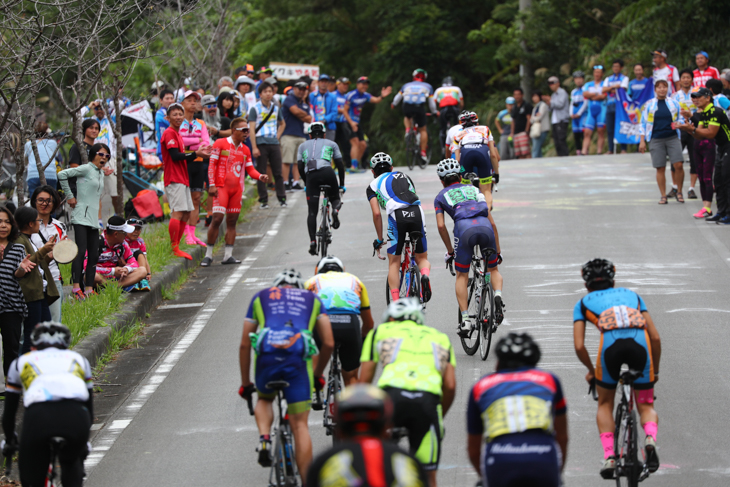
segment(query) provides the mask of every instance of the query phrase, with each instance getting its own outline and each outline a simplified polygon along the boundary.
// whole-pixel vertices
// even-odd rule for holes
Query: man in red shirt
[[[698,88],[706,86],[706,82],[710,79],[720,79],[720,74],[717,68],[709,66],[709,54],[705,51],[701,51],[696,54],[695,60],[697,67],[693,72],[694,76],[693,81],[694,92]]]
[[[238,264],[242,262],[231,255],[235,241],[236,233],[235,229],[241,209],[241,202],[244,185],[244,180],[246,173],[252,178],[264,183],[268,182],[268,175],[259,173],[254,167],[250,151],[244,143],[249,134],[248,122],[243,118],[237,118],[231,121],[231,136],[223,139],[218,139],[213,146],[208,170],[209,186],[209,196],[214,197],[213,204],[213,216],[211,224],[208,230],[208,244],[205,257],[201,263],[201,267],[208,267],[212,262],[213,250],[224,215],[226,215],[225,253],[222,264]]]
[[[183,106],[178,103],[169,105],[166,117],[170,123],[170,127],[165,130],[160,141],[163,160],[165,193],[171,210],[171,219],[169,223],[169,232],[173,253],[178,256],[192,260],[191,256],[179,249],[179,244],[185,230],[190,212],[194,209],[190,190],[187,163],[193,161],[198,157],[208,157],[211,153],[211,147],[206,145],[200,146],[195,152],[185,153],[184,145],[179,129],[185,117]]]

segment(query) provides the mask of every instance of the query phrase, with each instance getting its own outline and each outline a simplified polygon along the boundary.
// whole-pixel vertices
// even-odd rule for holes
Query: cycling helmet
[[[385,322],[390,321],[391,317],[395,321],[413,321],[420,325],[425,324],[425,318],[420,301],[414,297],[407,298],[402,298],[396,301],[390,303],[383,315],[382,321]]]
[[[500,368],[509,368],[517,366],[535,366],[539,361],[541,356],[541,352],[539,347],[529,334],[525,333],[519,333],[510,332],[507,336],[500,339],[496,346],[496,353],[500,364]]]
[[[335,406],[335,415],[337,427],[344,436],[364,435],[379,436],[391,420],[393,412],[393,406],[389,396],[381,389],[370,384],[356,384],[346,388],[338,394]]]
[[[438,176],[442,179],[451,174],[459,174],[461,170],[461,166],[459,162],[453,158],[449,158],[443,160],[438,163],[437,168],[437,172]]]
[[[320,260],[315,269],[315,274],[324,273],[329,271],[344,272],[345,268],[343,262],[338,258],[332,255],[328,255]]]
[[[476,113],[471,111],[466,112],[462,112],[459,117],[459,122],[463,127],[467,127],[475,125],[478,123],[478,117]]]
[[[506,104],[515,104],[516,101],[515,101],[514,97],[510,96],[511,97],[507,97],[505,101]]]
[[[385,165],[391,167],[393,166],[393,162],[391,156],[383,152],[378,152],[371,158],[370,163],[371,168],[373,169],[378,166],[382,166]]]
[[[596,258],[584,264],[581,271],[583,280],[590,286],[595,283],[607,281],[613,283],[615,274],[615,267],[613,263],[607,259]]]
[[[288,285],[297,288],[303,288],[303,282],[302,277],[300,273],[294,269],[286,269],[278,274],[275,278],[272,285],[276,287]]]
[[[314,122],[309,125],[307,133],[311,135],[311,134],[316,133],[320,133],[324,134],[326,131],[324,124],[321,122]]]
[[[574,72],[573,71],[572,77],[575,78],[585,78],[585,75],[583,71],[578,70]]]
[[[70,346],[71,340],[71,332],[67,327],[60,323],[52,321],[37,323],[31,334],[31,342],[34,347],[44,346],[66,349]]]
[[[427,72],[424,70],[419,68],[415,70],[414,70],[412,74],[413,78],[415,79],[419,79],[419,78],[424,81],[427,79]]]
[[[442,86],[452,86],[453,84],[453,80],[451,76],[446,76],[442,81]]]

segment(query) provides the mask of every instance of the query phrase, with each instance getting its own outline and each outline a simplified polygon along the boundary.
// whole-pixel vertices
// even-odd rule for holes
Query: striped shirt
[[[19,313],[25,318],[27,315],[27,308],[25,298],[15,273],[26,254],[23,245],[12,243],[5,248],[3,257],[0,263],[0,313],[9,313],[14,312]]]

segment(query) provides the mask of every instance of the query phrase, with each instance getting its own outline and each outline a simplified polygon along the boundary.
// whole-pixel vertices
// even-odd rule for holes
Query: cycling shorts
[[[470,224],[474,220],[470,219],[456,222],[454,230],[454,248],[455,254],[454,263],[456,272],[468,273],[470,268],[474,251],[478,247],[482,253],[488,248],[496,249],[496,245],[493,230],[490,225],[479,224],[475,225]],[[497,267],[497,254],[493,254],[488,263],[488,268],[493,268]],[[484,217],[478,217],[477,220],[489,220]],[[458,227],[466,227],[462,229]],[[459,232],[457,235],[457,228]]]
[[[403,103],[403,113],[404,117],[412,118],[415,125],[420,128],[422,127],[426,127],[427,122],[427,118],[425,109],[422,104],[415,104]]]
[[[460,148],[460,164],[466,173],[474,172],[481,180],[485,178],[490,178],[488,182],[480,181],[486,184],[491,183],[491,178],[493,174],[493,169],[490,156],[489,146],[484,144],[468,144]]]
[[[412,205],[408,207],[395,210],[388,218],[388,240],[393,244],[387,248],[387,253],[393,255],[401,255],[403,250],[407,233],[414,231],[421,232],[421,238],[415,242],[415,253],[419,254],[427,251],[425,216],[420,205]]]
[[[359,317],[354,314],[330,314],[329,316],[336,346],[340,346],[338,353],[342,369],[347,372],[356,370],[360,365],[360,360],[362,345],[362,340]]]
[[[281,363],[277,357],[269,355],[261,355],[256,357],[255,376],[255,384],[259,398],[271,400],[276,396],[276,391],[266,388],[267,382],[283,380],[289,383],[288,387],[282,392],[288,404],[288,412],[294,414],[307,411],[311,409],[312,377],[312,369],[311,360],[306,361],[294,357]]]
[[[389,395],[393,403],[393,428],[407,428],[410,452],[422,463],[424,470],[437,470],[441,452],[441,444],[444,431],[441,398],[435,394],[419,391],[411,391],[388,387],[384,389]]]
[[[241,184],[238,183],[234,186],[226,184],[222,187],[219,187],[216,195],[213,200],[213,206],[212,213],[225,214],[238,214],[241,210],[241,203],[243,191]]]
[[[649,337],[647,329],[633,328],[625,328],[603,332],[601,336],[595,372],[597,384],[606,389],[615,389],[619,380],[622,364],[627,364],[631,370],[643,371],[643,376],[634,381],[634,388],[638,390],[651,389],[654,383],[654,370]]]
[[[496,438],[491,442],[486,444],[481,456],[481,463],[483,476],[482,483],[485,487],[501,487],[524,486],[558,487],[562,486],[560,471],[562,460],[562,455],[558,445],[552,436],[535,431],[504,435]]]
[[[583,130],[587,116],[587,110],[578,118],[572,119],[572,131],[575,132],[580,132]]]
[[[348,139],[350,140],[355,138],[361,141],[364,141],[364,133],[363,133],[361,124],[358,121],[358,129],[356,132],[352,130],[352,127],[348,124],[346,124],[347,129],[348,133]]]
[[[587,115],[583,127],[585,129],[594,130],[597,128],[605,128],[606,124],[605,120],[606,118],[606,105],[601,103],[589,103],[589,106],[587,110]]]
[[[203,192],[208,184],[208,161],[194,161],[187,164],[189,179],[190,192]]]

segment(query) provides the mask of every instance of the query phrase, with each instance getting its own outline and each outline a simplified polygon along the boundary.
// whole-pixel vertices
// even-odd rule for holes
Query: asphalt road
[[[574,354],[572,343],[572,309],[584,292],[579,265],[597,255],[615,261],[618,285],[632,288],[643,296],[662,336],[663,353],[656,405],[660,417],[658,440],[661,469],[644,483],[665,486],[722,486],[730,481],[730,437],[727,433],[725,403],[730,387],[725,370],[730,304],[730,229],[691,219],[701,203],[657,205],[658,194],[648,156],[628,155],[503,162],[501,167],[502,183],[495,197],[494,217],[499,229],[504,257],[506,320],[496,335],[518,330],[531,332],[543,349],[542,367],[556,373],[562,381],[568,404],[570,440],[565,480],[567,486],[609,485],[597,475],[603,458],[595,422],[596,403],[586,394],[585,371]],[[269,472],[256,464],[257,429],[245,403],[235,394],[239,386],[238,349],[244,315],[251,296],[285,266],[298,268],[306,276],[311,275],[317,259],[308,255],[304,194],[291,195],[289,209],[271,208],[268,229],[255,246],[237,251],[247,260],[235,270],[217,268],[230,274],[199,308],[191,308],[191,324],[94,438],[95,451],[87,463],[90,486],[153,485],[160,487],[184,485],[267,485]],[[434,297],[428,308],[427,324],[450,334],[457,354],[457,400],[447,418],[439,481],[442,486],[472,486],[477,478],[466,457],[465,413],[467,392],[478,377],[495,369],[494,355],[484,362],[463,352],[455,334],[457,307],[453,290],[454,280],[442,264],[443,246],[437,234],[432,202],[440,186],[433,167],[411,173],[427,214]],[[371,179],[370,173],[348,177],[342,227],[335,232],[332,252],[344,260],[348,271],[360,276],[369,290],[376,318],[384,310],[386,264],[371,256],[374,233],[364,189]],[[316,453],[328,447],[319,413],[310,415],[310,424]],[[595,353],[599,333],[588,331],[588,349]]]

